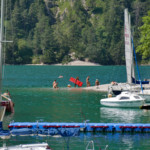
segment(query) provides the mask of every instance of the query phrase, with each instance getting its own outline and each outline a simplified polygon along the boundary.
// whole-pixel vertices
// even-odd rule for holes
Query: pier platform
[[[108,92],[108,87],[112,84],[102,84],[104,85],[93,86],[81,88],[84,90],[90,90],[102,92]]]
[[[119,90],[122,91],[120,90],[125,91],[129,90],[133,91],[131,90],[136,91],[140,91],[141,90],[141,86],[138,84],[129,85],[128,83],[117,83],[117,85],[105,84],[100,85],[96,86],[84,87],[81,89],[86,90],[90,90],[102,92],[108,92],[108,91],[110,87],[114,90],[117,91]],[[150,88],[150,84],[146,84],[142,85],[144,89],[149,89]]]

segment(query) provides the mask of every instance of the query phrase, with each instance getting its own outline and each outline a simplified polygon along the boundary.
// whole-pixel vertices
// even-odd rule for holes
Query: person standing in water
[[[96,87],[97,85],[97,89],[100,84],[98,79],[96,79],[95,84]]]
[[[101,85],[100,84],[98,80],[99,79],[96,79],[95,84],[95,86]]]
[[[53,83],[53,88],[58,88],[58,84],[55,79]]]
[[[77,81],[79,81],[79,77],[76,77],[75,82],[74,88],[75,86],[76,88],[77,83],[76,85]]]
[[[90,79],[89,75],[86,79],[86,84],[88,88],[90,86],[89,77]]]

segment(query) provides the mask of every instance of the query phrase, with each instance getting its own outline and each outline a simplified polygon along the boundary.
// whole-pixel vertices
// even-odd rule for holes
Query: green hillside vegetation
[[[5,52],[6,64],[37,64],[42,63],[46,64],[65,63],[77,59],[82,60],[86,60],[104,65],[120,65],[125,64],[124,51],[124,9],[128,7],[132,20],[132,27],[134,30],[134,41],[138,54],[138,62],[147,63],[150,61],[150,44],[149,40],[150,36],[150,13],[147,12],[150,10],[150,0],[76,0],[8,0],[6,5],[7,11],[5,11],[5,25],[7,40],[13,40],[13,43],[7,43]]]

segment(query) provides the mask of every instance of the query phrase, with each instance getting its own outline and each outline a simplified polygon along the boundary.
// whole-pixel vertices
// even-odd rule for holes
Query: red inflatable
[[[75,79],[76,78],[71,77],[70,80],[72,82],[81,87],[83,84],[84,83],[80,81]]]

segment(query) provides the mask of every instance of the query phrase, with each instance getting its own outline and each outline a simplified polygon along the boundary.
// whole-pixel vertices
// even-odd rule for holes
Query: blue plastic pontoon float
[[[50,135],[55,135],[64,133],[65,134],[77,134],[81,132],[139,132],[143,133],[146,132],[150,132],[150,124],[138,123],[66,123],[60,123],[56,122],[52,123],[46,122],[12,122],[14,123],[10,123],[8,127],[9,127],[10,133],[14,135],[35,134]]]

